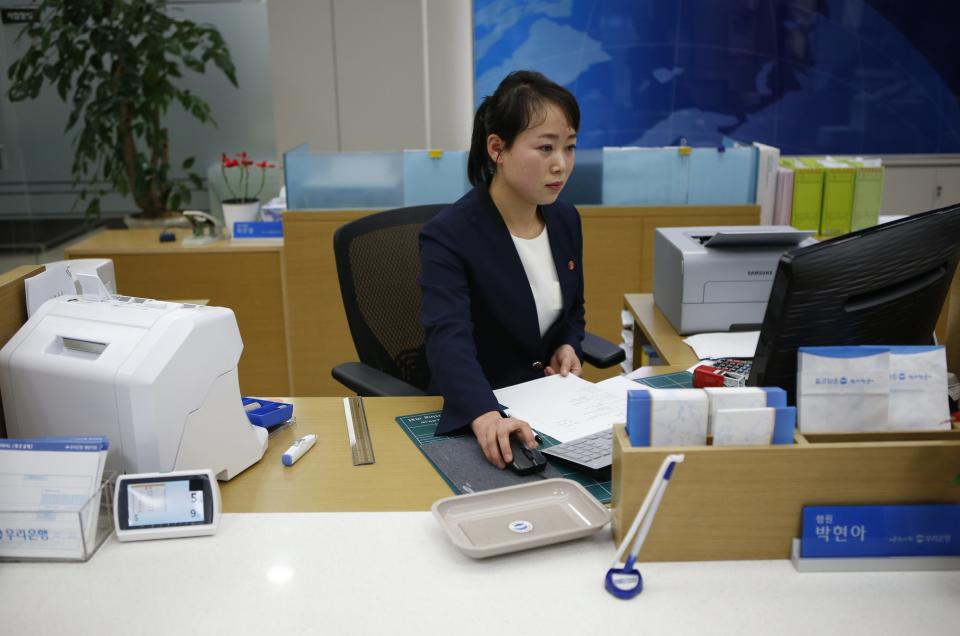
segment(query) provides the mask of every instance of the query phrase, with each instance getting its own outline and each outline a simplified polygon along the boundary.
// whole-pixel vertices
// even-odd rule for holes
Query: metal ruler
[[[374,464],[375,460],[363,402],[361,397],[347,397],[343,402],[348,434],[354,465]]]

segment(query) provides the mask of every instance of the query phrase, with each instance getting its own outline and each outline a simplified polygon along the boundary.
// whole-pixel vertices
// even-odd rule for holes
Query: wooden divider
[[[614,427],[613,482],[614,538],[619,542],[631,524],[665,455],[683,452],[686,460],[677,465],[640,557],[640,561],[685,561],[789,558],[792,538],[800,536],[802,508],[808,505],[833,505],[933,503],[960,503],[960,488],[951,482],[960,469],[960,430],[919,433],[869,433],[838,435],[797,435],[797,445],[657,448],[631,446],[622,424]]]
[[[17,332],[27,319],[24,284],[24,280],[43,272],[45,268],[41,265],[23,265],[0,275],[0,306],[3,310],[0,314],[0,347],[6,344],[9,339]],[[7,437],[2,407],[2,403],[0,403],[0,437]]]
[[[323,395],[347,395],[348,391],[330,376],[331,367],[341,362],[357,360],[342,304],[332,248],[333,234],[343,224],[371,213],[368,209],[337,211],[292,211],[284,214],[284,251],[283,266],[287,296],[286,328],[292,382],[291,394],[300,396]],[[586,206],[580,208],[583,224],[587,323],[589,331],[615,342],[620,340],[620,316],[624,292],[652,291],[653,239],[656,227],[680,226],[757,224],[760,209],[753,205],[739,206],[614,207]],[[584,377],[593,381],[610,376],[612,372],[586,367]]]

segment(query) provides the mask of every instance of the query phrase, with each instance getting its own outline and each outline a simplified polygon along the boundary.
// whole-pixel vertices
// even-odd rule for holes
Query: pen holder
[[[45,509],[0,511],[0,561],[50,561],[85,562],[91,558],[113,531],[113,497],[116,473],[105,474],[100,488],[79,507],[64,505],[58,510]]]

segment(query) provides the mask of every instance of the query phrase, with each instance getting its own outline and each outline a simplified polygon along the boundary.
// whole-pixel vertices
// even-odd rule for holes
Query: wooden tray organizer
[[[955,422],[953,430],[930,432],[795,435],[795,445],[752,447],[631,447],[623,425],[614,426],[612,498],[614,538],[619,543],[638,510],[665,455],[683,452],[686,460],[677,466],[640,556],[641,561],[789,559],[792,539],[800,536],[802,508],[806,505],[927,503],[960,503],[960,486],[952,482],[960,470],[960,430]]]

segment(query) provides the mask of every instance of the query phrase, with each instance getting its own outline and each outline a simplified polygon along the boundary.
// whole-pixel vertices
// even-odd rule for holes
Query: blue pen
[[[630,599],[642,592],[643,584],[642,577],[635,563],[652,523],[676,464],[683,462],[686,457],[682,454],[673,454],[665,457],[651,486],[632,524],[619,546],[613,562],[605,577],[605,588],[612,595],[621,599]],[[640,527],[640,532],[625,563],[621,563],[620,559]]]

